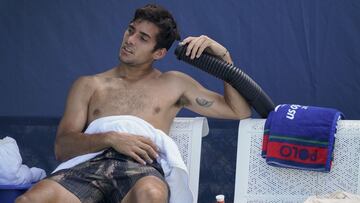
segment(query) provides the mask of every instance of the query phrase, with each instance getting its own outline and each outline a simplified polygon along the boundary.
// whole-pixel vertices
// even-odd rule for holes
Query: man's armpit
[[[176,101],[175,106],[182,107],[187,106],[191,104],[190,100],[183,95],[177,100],[177,103]]]

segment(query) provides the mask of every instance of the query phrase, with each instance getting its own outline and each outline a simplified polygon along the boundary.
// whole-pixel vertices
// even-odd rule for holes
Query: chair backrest
[[[199,179],[200,167],[201,145],[201,139],[209,133],[209,129],[207,119],[203,117],[188,118],[186,117],[176,117],[171,127],[169,135],[171,136],[178,146],[183,159],[188,169],[189,173],[189,185],[194,197],[194,202],[197,202],[198,195]]]
[[[241,121],[239,126],[236,171],[235,194],[234,202],[238,203],[251,202],[257,203],[284,202],[288,203],[299,202],[303,202],[308,197],[312,195],[320,195],[332,193],[336,191],[344,191],[355,194],[360,194],[360,120],[344,120],[338,121],[334,152],[334,158],[331,171],[327,173],[289,169],[274,167],[267,165],[265,161],[261,156],[262,137],[265,119],[247,119]]]

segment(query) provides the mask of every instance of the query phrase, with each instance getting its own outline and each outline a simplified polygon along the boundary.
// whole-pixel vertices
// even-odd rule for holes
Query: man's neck
[[[118,77],[125,79],[132,80],[136,80],[143,79],[149,76],[154,72],[154,67],[153,69],[152,64],[148,64],[141,66],[129,66],[125,64],[120,64],[115,68],[115,72]]]

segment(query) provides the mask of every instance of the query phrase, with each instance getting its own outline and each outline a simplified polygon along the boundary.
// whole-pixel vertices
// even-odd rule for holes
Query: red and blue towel
[[[266,158],[266,162],[270,165],[274,166],[309,170],[326,172],[330,171],[332,161],[337,121],[343,118],[343,114],[336,109],[310,106],[304,106],[293,104],[284,104],[276,107],[269,115],[266,121],[264,131],[262,151],[262,157]]]

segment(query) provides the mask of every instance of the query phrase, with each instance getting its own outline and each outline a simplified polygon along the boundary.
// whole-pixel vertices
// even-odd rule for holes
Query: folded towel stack
[[[262,157],[266,158],[266,162],[270,165],[274,166],[309,170],[329,172],[331,167],[337,121],[343,118],[343,114],[335,109],[319,107],[295,105],[293,104],[284,104],[276,107],[269,115],[266,121],[265,125],[262,150]]]

